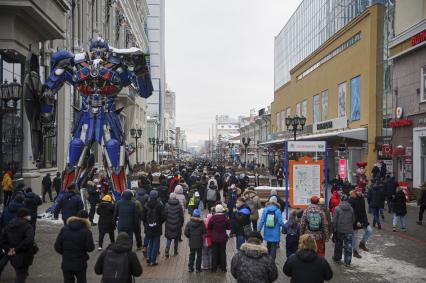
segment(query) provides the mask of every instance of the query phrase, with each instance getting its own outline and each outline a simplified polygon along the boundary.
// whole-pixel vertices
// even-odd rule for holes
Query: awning
[[[297,136],[297,140],[315,140],[326,139],[332,137],[338,137],[351,139],[363,141],[367,141],[368,137],[368,128],[358,128],[354,129],[344,130],[322,133],[302,136]],[[288,140],[293,140],[291,139],[277,139],[279,140],[267,141],[269,142],[260,143],[260,145],[264,145],[282,143]]]

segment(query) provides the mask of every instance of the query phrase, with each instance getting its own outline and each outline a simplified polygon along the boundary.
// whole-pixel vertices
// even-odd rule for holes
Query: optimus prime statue
[[[70,183],[76,183],[79,187],[83,185],[94,164],[94,156],[91,151],[95,143],[102,146],[103,164],[113,193],[117,197],[131,185],[128,175],[130,169],[126,149],[125,138],[119,118],[119,114],[122,109],[116,109],[115,100],[122,87],[129,87],[143,98],[147,98],[152,94],[153,88],[147,64],[147,55],[137,48],[123,49],[111,48],[103,38],[91,39],[89,52],[74,54],[68,51],[64,50],[53,53],[51,57],[51,70],[47,82],[41,88],[40,110],[39,119],[41,123],[41,131],[44,136],[55,126],[56,107],[56,94],[65,82],[74,86],[81,95],[81,109],[76,109],[75,121],[73,127],[66,168],[63,174],[62,190],[66,191]],[[38,92],[33,85],[30,93]]]

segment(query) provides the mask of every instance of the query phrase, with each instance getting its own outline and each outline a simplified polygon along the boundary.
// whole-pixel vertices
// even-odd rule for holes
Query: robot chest
[[[114,82],[114,72],[106,68],[96,69],[90,69],[86,67],[79,70],[76,74],[77,84],[80,92],[87,95],[96,94],[94,93],[106,95],[117,93],[118,87]]]

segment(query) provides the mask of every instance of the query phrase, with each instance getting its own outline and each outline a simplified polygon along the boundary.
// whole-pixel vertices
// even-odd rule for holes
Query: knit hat
[[[272,203],[277,203],[277,197],[276,196],[272,196],[271,198],[270,196],[269,202]]]
[[[193,217],[195,217],[199,218],[201,215],[201,214],[199,209],[195,209],[192,214]]]
[[[155,190],[151,190],[149,194],[149,197],[152,199],[154,199],[158,198],[158,192]]]
[[[76,216],[80,218],[85,218],[86,220],[89,216],[87,212],[88,211],[82,210],[78,211],[78,212]]]
[[[17,217],[19,218],[23,218],[29,215],[30,215],[30,211],[28,209],[24,208],[20,208],[17,213]]]
[[[312,196],[311,199],[311,204],[318,204],[320,199],[319,198],[318,196]]]
[[[224,212],[224,208],[221,204],[217,204],[215,207],[215,212],[218,213],[222,213]]]
[[[261,241],[262,242],[263,242],[263,238],[261,234],[262,233],[260,233],[256,231],[253,231],[249,233],[247,238],[249,239],[251,238],[255,238]]]
[[[102,199],[102,201],[108,202],[112,202],[112,197],[111,196],[107,194],[108,195],[105,195]]]
[[[125,232],[120,232],[117,236],[117,237],[116,241],[119,242],[119,241],[124,242],[129,241],[129,235]]]
[[[174,193],[170,193],[169,198],[170,199],[174,200],[175,198],[176,200],[176,194]]]

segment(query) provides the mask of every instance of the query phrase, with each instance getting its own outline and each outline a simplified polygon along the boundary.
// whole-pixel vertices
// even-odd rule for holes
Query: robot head
[[[107,58],[107,55],[109,51],[109,47],[107,42],[103,38],[99,37],[92,39],[90,43],[90,52],[92,59],[96,59]]]

